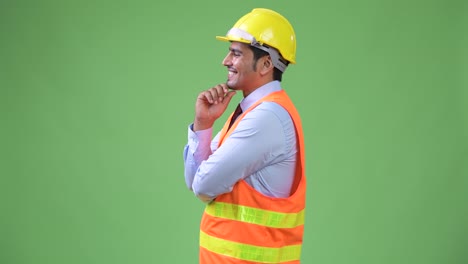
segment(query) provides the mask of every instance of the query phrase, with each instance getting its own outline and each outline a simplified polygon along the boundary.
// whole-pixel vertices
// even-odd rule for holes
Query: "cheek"
[[[242,61],[240,60],[238,60],[234,62],[233,65],[236,69],[238,73],[245,73],[248,69],[247,70],[247,65]]]
[[[236,68],[239,68],[239,64],[240,64],[238,59],[234,58],[232,61],[232,65]]]

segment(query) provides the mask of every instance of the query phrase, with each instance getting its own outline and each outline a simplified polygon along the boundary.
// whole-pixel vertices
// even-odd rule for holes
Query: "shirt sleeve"
[[[192,191],[192,186],[195,174],[202,161],[207,159],[212,153],[211,144],[212,128],[194,132],[193,129],[193,123],[188,128],[188,142],[184,149],[183,155],[185,171],[184,170],[186,186]]]

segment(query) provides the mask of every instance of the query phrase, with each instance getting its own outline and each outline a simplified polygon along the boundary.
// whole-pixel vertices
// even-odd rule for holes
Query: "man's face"
[[[254,70],[253,53],[247,44],[242,43],[238,42],[231,42],[227,56],[223,59],[223,65],[227,67],[228,71],[227,86],[234,90],[242,90],[245,92],[251,90],[252,88],[256,88],[256,84],[258,76],[257,72]]]

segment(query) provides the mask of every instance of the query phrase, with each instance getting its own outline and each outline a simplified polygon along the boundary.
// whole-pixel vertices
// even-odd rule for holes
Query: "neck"
[[[274,81],[273,78],[264,78],[255,83],[256,84],[251,87],[253,88],[247,89],[243,89],[243,94],[244,98],[246,97],[254,91],[259,88],[266,84],[271,82]]]

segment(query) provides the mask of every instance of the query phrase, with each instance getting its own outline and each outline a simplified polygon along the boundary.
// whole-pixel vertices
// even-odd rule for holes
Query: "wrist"
[[[210,121],[204,120],[195,119],[193,125],[193,130],[194,132],[197,131],[208,129],[212,127],[214,123],[214,121]]]

